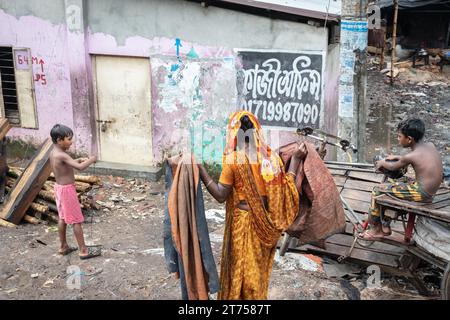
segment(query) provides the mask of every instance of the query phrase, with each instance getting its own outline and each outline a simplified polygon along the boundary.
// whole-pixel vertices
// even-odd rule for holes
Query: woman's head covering
[[[245,133],[245,135],[252,134],[255,144],[255,148],[256,154],[256,159],[261,169],[261,174],[265,182],[270,182],[275,178],[277,178],[282,172],[282,168],[281,170],[282,163],[279,157],[275,154],[273,154],[271,148],[266,143],[263,135],[262,128],[258,120],[253,113],[246,111],[238,111],[231,114],[227,126],[227,135],[223,158],[224,163],[234,163],[235,159],[234,155],[238,144],[239,131],[241,128],[241,118],[244,116],[248,116],[253,125],[254,129],[248,129]]]

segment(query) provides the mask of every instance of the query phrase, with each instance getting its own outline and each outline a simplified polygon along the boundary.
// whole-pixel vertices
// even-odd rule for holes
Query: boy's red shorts
[[[55,184],[54,190],[55,196],[58,212],[59,218],[64,220],[66,224],[75,224],[84,222],[84,217],[82,213],[76,190],[75,184],[61,185]]]

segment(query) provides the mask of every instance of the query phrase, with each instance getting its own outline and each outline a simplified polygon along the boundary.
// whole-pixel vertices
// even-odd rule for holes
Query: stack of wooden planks
[[[51,140],[47,139],[41,146],[31,160],[29,164],[11,188],[6,198],[0,211],[0,217],[15,224],[19,224],[24,217],[32,201],[38,194],[43,185],[49,176],[51,171],[49,157],[53,144]]]
[[[56,202],[53,191],[55,182],[50,167],[49,156],[54,144],[49,139],[42,144],[33,158],[25,169],[17,168],[10,168],[7,174],[6,187],[6,197],[4,202],[0,207],[0,225],[11,227],[17,225],[23,220],[30,223],[36,224],[43,220],[54,222],[58,221]],[[82,209],[98,209],[98,207],[91,197],[87,197],[87,192],[91,189],[94,184],[99,184],[101,180],[97,177],[89,176],[76,176],[76,187],[79,197]]]

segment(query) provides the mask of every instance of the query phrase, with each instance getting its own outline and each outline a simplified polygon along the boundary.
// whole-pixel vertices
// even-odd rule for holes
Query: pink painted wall
[[[175,39],[171,39],[162,37],[157,37],[150,39],[139,36],[128,37],[123,46],[119,46],[113,36],[102,33],[93,33],[89,30],[88,42],[89,52],[92,54],[100,54],[145,57],[153,55],[167,55],[175,57],[176,55]],[[193,46],[201,58],[217,58],[233,56],[233,50],[228,48],[220,47],[212,47],[204,46],[189,42],[182,41],[183,45],[180,49],[180,56],[185,57],[189,52]]]
[[[70,84],[70,76],[66,40],[66,24],[55,25],[45,20],[31,16],[23,16],[18,19],[0,10],[0,45],[7,46],[30,48],[32,57],[36,57],[39,63],[42,59],[43,64],[33,64],[33,72],[35,88],[36,102],[39,129],[24,129],[16,127],[10,130],[9,136],[18,138],[35,143],[39,143],[48,137],[50,130],[55,123],[61,123],[73,127],[73,114]]]

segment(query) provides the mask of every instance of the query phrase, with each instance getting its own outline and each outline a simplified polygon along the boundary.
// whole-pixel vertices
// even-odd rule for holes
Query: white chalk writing
[[[301,100],[304,93],[312,95],[316,101],[320,101],[321,75],[317,70],[309,69],[311,65],[311,59],[307,56],[302,55],[296,58],[292,64],[292,70],[281,70],[281,62],[275,58],[268,59],[259,65],[257,63],[253,69],[244,70],[244,90],[251,94],[252,99],[264,97],[270,100],[279,96]]]
[[[316,125],[319,117],[319,106],[315,104],[292,102],[284,102],[286,103],[263,100],[257,100],[251,99],[243,101],[242,109],[252,112],[257,117],[261,120],[274,121],[279,122],[281,121],[287,124],[296,124],[300,123]]]

